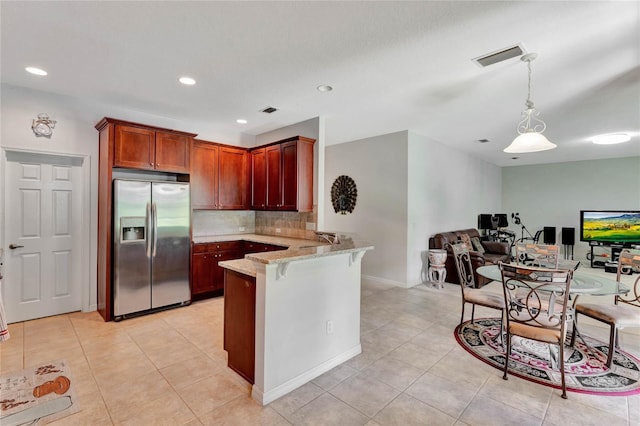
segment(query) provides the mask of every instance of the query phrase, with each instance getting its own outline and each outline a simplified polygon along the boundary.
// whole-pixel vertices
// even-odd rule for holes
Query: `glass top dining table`
[[[578,294],[605,295],[626,294],[631,290],[628,286],[615,280],[610,279],[592,274],[581,270],[574,270],[570,289],[570,293]],[[492,280],[502,282],[501,272],[498,265],[486,265],[477,268],[477,273],[482,276]]]

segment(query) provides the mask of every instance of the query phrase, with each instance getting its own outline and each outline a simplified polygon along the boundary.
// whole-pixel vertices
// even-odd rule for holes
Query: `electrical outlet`
[[[245,227],[241,226],[240,228],[239,226],[239,232],[243,232],[245,231]]]
[[[326,333],[328,334],[332,334],[333,332],[333,321],[329,320],[326,323]]]
[[[281,233],[281,228],[276,228],[275,231],[278,235],[279,234]]]
[[[306,222],[306,230],[316,230],[316,224],[313,222]]]

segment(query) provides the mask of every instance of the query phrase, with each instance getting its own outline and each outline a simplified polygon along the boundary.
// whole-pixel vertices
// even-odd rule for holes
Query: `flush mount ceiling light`
[[[249,122],[245,119],[238,119],[235,121],[239,124],[246,124]]]
[[[527,63],[528,69],[528,94],[525,103],[526,108],[522,113],[523,119],[518,125],[517,130],[519,134],[509,146],[502,151],[508,153],[526,153],[543,151],[553,149],[558,146],[552,143],[542,134],[546,128],[546,124],[542,120],[538,118],[539,113],[534,107],[534,103],[530,100],[531,84],[531,62],[537,57],[537,53],[529,53],[521,57],[522,61]]]
[[[613,133],[600,135],[595,136],[591,139],[592,143],[597,144],[604,145],[617,144],[627,142],[631,139],[630,135],[623,133]]]
[[[319,85],[318,87],[317,85],[317,90],[321,92],[329,92],[333,90],[333,87],[329,85]]]
[[[179,78],[179,82],[185,85],[195,85],[196,83],[195,79],[194,79],[190,77],[184,76]]]
[[[26,67],[25,70],[30,73],[36,75],[41,76],[45,76],[49,74],[44,70],[39,68],[33,67]]]

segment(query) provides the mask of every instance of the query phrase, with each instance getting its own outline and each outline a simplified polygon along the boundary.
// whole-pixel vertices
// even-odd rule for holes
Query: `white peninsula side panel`
[[[366,249],[356,251],[315,258],[295,260],[285,263],[254,263],[256,270],[256,318],[255,383],[252,390],[252,397],[264,406],[349,359],[361,353],[360,332],[361,259]]]

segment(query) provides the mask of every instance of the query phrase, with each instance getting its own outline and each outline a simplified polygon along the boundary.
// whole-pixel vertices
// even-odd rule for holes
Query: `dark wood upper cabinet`
[[[190,165],[190,140],[192,139],[180,134],[160,132],[156,131],[155,158],[155,169],[168,172],[183,173],[189,173]]]
[[[219,153],[219,187],[218,192],[219,196],[219,200],[218,204],[220,209],[248,209],[249,187],[248,151],[244,149],[234,148],[226,146],[221,146]]]
[[[266,210],[266,184],[267,180],[266,173],[266,148],[258,148],[251,150],[251,193],[252,199],[251,204],[251,208],[255,210]]]
[[[192,195],[192,209],[218,209],[239,210],[248,209],[249,190],[248,183],[249,176],[248,161],[248,150],[199,140],[194,140],[192,148],[191,173],[190,179]]]
[[[281,162],[281,147],[279,144],[266,147],[266,172],[267,176],[266,189],[266,210],[279,210],[282,206],[282,185]]]
[[[315,140],[298,136],[281,141],[262,147],[251,150],[252,158],[252,208],[256,210],[281,210],[305,212],[312,211],[313,205],[313,147]]]
[[[115,124],[113,167],[117,167],[178,173],[189,173],[189,160],[190,140],[192,136],[187,134],[163,131],[155,128],[142,126],[135,126],[127,124]]]
[[[194,140],[192,145],[190,178],[191,194],[191,204],[193,209],[215,209],[217,205],[218,172],[217,167],[219,159],[219,146],[202,141]]]
[[[148,129],[123,125],[116,125],[113,166],[118,167],[139,169],[154,170],[155,152],[155,131]]]

